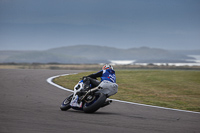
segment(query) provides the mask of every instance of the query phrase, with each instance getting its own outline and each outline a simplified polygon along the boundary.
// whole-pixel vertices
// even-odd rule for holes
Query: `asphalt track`
[[[60,111],[59,107],[64,98],[71,93],[53,86],[46,82],[47,78],[60,74],[75,73],[81,72],[82,71],[71,70],[73,71],[65,70],[0,70],[0,133],[66,133],[106,133],[104,132],[113,133],[200,133],[200,113],[193,113],[170,110],[149,107],[124,103],[116,102],[115,101],[109,106],[102,108],[93,114],[86,114],[80,111],[70,109],[69,111]]]

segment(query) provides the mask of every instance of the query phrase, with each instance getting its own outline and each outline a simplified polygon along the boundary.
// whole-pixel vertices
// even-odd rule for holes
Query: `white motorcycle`
[[[80,80],[76,86],[75,84],[74,91],[74,92],[65,99],[62,103],[60,107],[61,110],[64,111],[68,110],[68,109],[72,108],[76,110],[82,110],[86,113],[93,113],[98,110],[98,109],[107,105],[111,103],[112,101],[110,100],[106,101],[107,97],[107,95],[103,93],[102,93],[99,91],[103,88],[97,87],[96,87],[87,91],[87,92],[82,93],[83,85],[83,80]]]

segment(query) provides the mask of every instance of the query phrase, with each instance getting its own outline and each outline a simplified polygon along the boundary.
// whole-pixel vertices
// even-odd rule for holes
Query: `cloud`
[[[43,46],[45,48],[61,45],[86,44],[94,44],[125,47],[141,46],[175,48],[182,46],[188,47],[187,44],[195,48],[197,48],[200,42],[199,38],[200,30],[199,2],[195,0],[191,1],[183,0],[170,1],[150,0],[127,0],[123,1],[119,0],[6,0],[0,0],[0,45],[13,46],[17,45],[22,47],[28,44],[33,45]]]

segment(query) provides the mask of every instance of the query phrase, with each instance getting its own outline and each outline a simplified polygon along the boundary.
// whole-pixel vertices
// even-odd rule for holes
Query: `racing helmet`
[[[110,65],[107,64],[103,66],[102,69],[103,70],[112,69],[113,71],[113,67]]]

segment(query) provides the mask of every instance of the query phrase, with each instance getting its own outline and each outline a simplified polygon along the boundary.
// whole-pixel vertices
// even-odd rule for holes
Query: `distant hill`
[[[136,62],[153,63],[159,62],[160,63],[171,63],[192,62],[186,60],[191,59],[195,59],[186,55],[189,53],[186,51],[170,51],[162,49],[153,48],[145,47],[126,49],[122,49],[111,47],[100,46],[88,45],[76,45],[74,46],[69,46],[57,48],[55,48],[43,51],[0,51],[0,63],[7,63],[11,62],[18,63],[108,63],[110,59],[111,60],[136,60]],[[200,50],[195,50],[194,54],[198,54],[198,52],[200,56]],[[189,51],[190,54],[192,54],[192,51]]]
[[[200,49],[196,49],[198,50],[171,50],[172,53],[182,54],[187,55],[200,55]]]

